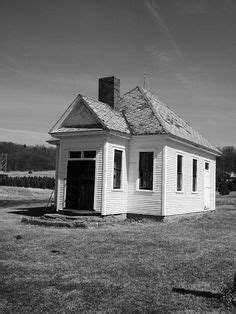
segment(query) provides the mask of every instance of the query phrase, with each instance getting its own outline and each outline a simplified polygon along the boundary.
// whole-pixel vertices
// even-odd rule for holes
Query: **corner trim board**
[[[166,165],[167,151],[167,147],[166,144],[163,148],[162,163],[162,202],[161,215],[164,216],[165,216],[166,212],[165,213],[166,209]]]
[[[106,139],[105,141],[103,151],[103,177],[102,194],[102,206],[101,213],[104,217],[106,214],[106,200],[107,182],[107,171],[108,153],[108,144]]]

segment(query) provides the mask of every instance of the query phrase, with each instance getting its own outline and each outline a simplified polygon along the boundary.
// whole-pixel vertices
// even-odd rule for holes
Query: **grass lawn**
[[[90,229],[72,229],[25,225],[20,222],[21,218],[27,214],[27,205],[14,203],[14,208],[2,206],[1,211],[0,230],[0,313],[15,313],[50,312],[56,313],[75,312],[120,312],[129,313],[190,311],[194,312],[215,311],[230,311],[227,298],[223,300],[173,292],[173,288],[195,288],[221,292],[232,287],[234,270],[233,263],[236,254],[235,250],[236,208],[232,206],[220,208],[214,213],[185,217],[163,223],[151,221],[135,222],[124,222],[116,225]],[[32,191],[25,198],[30,201],[32,195],[37,195],[32,199],[41,203],[46,200],[46,194]],[[14,193],[21,202],[21,193],[28,193],[22,190]],[[37,203],[30,205],[37,207]]]

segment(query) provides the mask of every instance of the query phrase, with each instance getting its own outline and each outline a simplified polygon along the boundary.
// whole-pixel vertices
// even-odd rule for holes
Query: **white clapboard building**
[[[120,96],[120,80],[114,77],[99,78],[99,95],[98,100],[79,94],[57,122],[49,132],[52,138],[49,142],[57,146],[56,186],[55,197],[57,210],[92,211],[105,215],[128,213],[161,216],[165,216],[215,210],[215,161],[220,152],[188,124],[150,92],[142,87],[137,87]]]

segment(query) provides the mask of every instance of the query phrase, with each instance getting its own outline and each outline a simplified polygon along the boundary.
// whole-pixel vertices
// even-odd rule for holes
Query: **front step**
[[[63,215],[72,216],[101,216],[101,213],[99,212],[97,212],[93,210],[80,210],[68,209],[64,209],[62,210],[58,210],[58,213]]]

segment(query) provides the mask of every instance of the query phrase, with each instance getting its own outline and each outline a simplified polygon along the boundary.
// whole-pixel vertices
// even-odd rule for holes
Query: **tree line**
[[[7,171],[26,171],[33,170],[31,171],[55,170],[55,159],[56,151],[54,147],[37,146],[30,146],[12,143],[10,142],[0,142],[0,153],[8,153],[8,162]],[[231,172],[236,173],[236,148],[232,146],[226,146],[218,149],[222,152],[221,156],[217,157],[216,164],[216,183],[217,189],[223,185],[227,187],[227,183]],[[48,186],[44,188],[51,188],[52,184],[50,180],[55,180],[51,178],[45,179],[46,177],[39,179],[39,177],[26,177],[10,178],[10,176],[7,180],[8,184],[11,185],[18,184],[15,186],[35,187]]]
[[[39,177],[33,176],[35,177],[28,177],[24,176],[22,177],[6,177],[0,178],[0,185],[5,186],[9,186],[24,187],[29,188],[29,187],[33,188],[48,189],[54,189],[55,184],[55,180],[54,178],[43,176],[45,177]]]
[[[216,186],[218,191],[222,194],[228,194],[231,190],[235,190],[236,184],[236,178],[230,178],[231,173],[235,173],[236,175],[236,148],[232,146],[227,146],[218,149],[222,152],[222,155],[216,158]]]
[[[7,153],[7,171],[27,171],[31,170],[35,171],[50,170],[55,170],[55,161],[56,151],[54,147],[37,146],[30,146],[12,143],[10,142],[0,142],[0,153]]]

